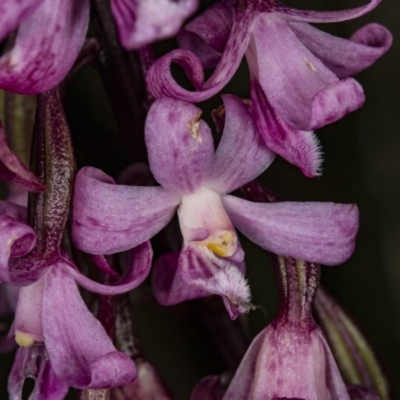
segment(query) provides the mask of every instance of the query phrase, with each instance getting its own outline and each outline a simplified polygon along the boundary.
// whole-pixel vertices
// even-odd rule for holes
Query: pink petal
[[[322,161],[320,148],[318,140],[313,132],[296,130],[290,126],[276,114],[274,110],[268,101],[266,95],[256,79],[253,79],[250,87],[253,112],[260,133],[269,149],[278,154],[283,158],[297,167],[308,177],[314,177],[320,175]]]
[[[17,352],[11,372],[9,376],[8,384],[9,400],[19,400],[23,398],[22,395],[24,384],[27,377],[35,380],[35,386],[28,400],[64,400],[70,387],[64,381],[56,376],[53,370],[44,346],[34,346],[29,348],[19,348]]]
[[[132,381],[136,376],[135,366],[128,356],[116,350],[100,322],[90,313],[80,296],[78,289],[72,276],[58,264],[51,268],[46,276],[43,304],[43,328],[46,346],[51,363],[57,376],[73,387],[80,388],[92,388],[97,389],[123,385]]]
[[[225,109],[225,124],[221,140],[216,151],[214,164],[212,172],[206,184],[206,186],[219,193],[224,194],[234,190],[254,179],[260,175],[272,162],[274,158],[274,154],[266,147],[253,120],[250,107],[244,104],[242,100],[232,95],[224,95],[223,98]]]
[[[208,172],[211,168],[214,160],[214,146],[211,131],[207,124],[200,118],[202,111],[193,105],[188,103],[168,98],[156,100],[149,111],[145,125],[145,137],[148,153],[150,168],[155,178],[166,190],[180,194],[190,193],[200,186]]]
[[[16,219],[0,213],[0,281],[12,283],[21,283],[20,277],[13,270],[13,264],[9,257],[19,257],[23,256],[31,251],[35,245],[36,241],[36,235],[32,228],[24,223],[18,222]],[[8,208],[12,208],[17,210],[19,206],[9,204],[8,203]],[[26,273],[30,276],[30,271]]]
[[[228,39],[233,22],[233,8],[221,2],[217,2],[209,7],[201,14],[185,25],[178,34],[177,39],[179,46],[184,49],[189,50],[195,54],[201,62],[204,68],[211,68],[216,66],[220,60]]]
[[[345,204],[306,202],[283,202],[270,204],[249,202],[232,196],[223,196],[223,203],[232,223],[251,240],[263,248],[276,254],[328,265],[334,265],[342,263],[350,257],[354,249],[356,236],[358,229],[358,210],[355,205]]]
[[[137,49],[158,40],[175,36],[185,19],[195,12],[198,6],[198,0],[112,0],[111,6],[113,15],[117,24],[120,40],[123,46],[127,49]]]
[[[13,151],[8,146],[1,121],[0,122],[0,179],[19,185],[27,190],[36,192],[45,190],[44,184],[21,162]],[[1,75],[1,65],[0,67],[0,77]],[[1,15],[1,8],[0,10],[0,17]],[[1,28],[1,21],[0,26]]]
[[[119,280],[114,285],[103,285],[89,279],[78,270],[75,265],[70,262],[66,263],[63,266],[67,273],[74,277],[75,280],[82,286],[91,292],[98,293],[105,295],[118,295],[129,291],[137,287],[145,280],[149,273],[151,268],[152,252],[150,242],[147,241],[139,245],[130,251],[131,254],[132,262]]]
[[[248,397],[253,400],[294,399],[319,400],[323,399],[338,400],[350,400],[345,386],[338,369],[321,332],[317,328],[272,324],[262,331],[256,338],[246,354],[223,398],[225,400],[241,400]]]
[[[89,17],[89,0],[43,0],[33,13],[21,23],[18,30],[15,43],[12,49],[0,58],[0,87],[6,90],[24,94],[39,93],[50,89],[58,84],[67,74],[73,65],[83,43],[86,33]]]
[[[44,342],[42,319],[43,301],[45,279],[43,276],[42,278],[28,286],[20,288],[13,326],[12,330],[14,334],[18,331],[29,335],[37,342]]]
[[[368,4],[356,8],[338,11],[316,11],[302,10],[284,7],[280,7],[279,11],[274,11],[279,17],[290,21],[316,23],[322,23],[339,22],[354,19],[366,14],[375,8],[382,0],[371,0]]]
[[[231,33],[221,59],[212,75],[203,86],[204,78],[203,68],[200,60],[192,53],[186,50],[175,50],[158,59],[150,68],[146,78],[148,89],[155,98],[168,97],[190,102],[200,102],[208,99],[217,93],[225,86],[235,73],[241,61],[250,41],[252,25],[255,21],[255,17],[252,12],[237,12],[232,27]],[[176,63],[182,67],[197,91],[190,91],[183,88],[176,82],[171,74],[170,67],[172,63]]]
[[[0,6],[0,41],[2,41],[8,34],[17,29],[18,25],[34,11],[44,0],[2,0]]]
[[[355,75],[364,69],[370,66],[390,48],[393,39],[392,35],[385,27],[374,23],[368,24],[356,31],[349,40],[336,37],[315,28],[310,25],[302,23],[291,23],[290,27],[305,46],[314,54],[332,71],[340,78],[343,78]]]
[[[250,291],[244,276],[244,263],[235,263],[227,259],[223,259],[216,256],[204,246],[191,244],[178,253],[164,255],[156,262],[152,277],[152,285],[157,300],[164,305],[170,305],[196,298],[200,298],[212,295],[218,295],[222,297],[230,317],[234,319],[242,313],[248,311],[250,296]]]
[[[79,171],[76,178],[73,202],[73,214],[72,237],[75,245],[80,249],[92,254],[108,254],[130,249],[142,243],[150,238],[163,228],[171,219],[180,200],[179,196],[168,192],[160,187],[134,187],[115,184],[113,179],[98,169],[86,167]]]
[[[341,81],[316,57],[302,45],[286,22],[271,14],[266,14],[259,18],[253,33],[254,43],[249,49],[247,57],[252,75],[257,78],[275,112],[284,120],[293,127],[299,130],[310,131],[336,121],[348,113],[360,107],[364,100],[363,90],[359,84],[350,78]],[[274,75],[274,79],[268,78]]]

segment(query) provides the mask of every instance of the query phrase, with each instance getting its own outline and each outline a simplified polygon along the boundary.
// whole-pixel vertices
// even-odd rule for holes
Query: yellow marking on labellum
[[[236,236],[234,232],[230,231],[223,231],[217,235],[213,235],[203,242],[206,247],[218,256],[223,257],[229,257],[233,255],[236,250],[237,246]]]
[[[31,347],[35,344],[35,340],[31,334],[19,331],[16,331],[15,336],[15,340],[18,345],[22,347]]]
[[[202,139],[200,131],[200,120],[202,112],[199,112],[193,120],[188,124],[192,137],[200,142],[202,141]]]

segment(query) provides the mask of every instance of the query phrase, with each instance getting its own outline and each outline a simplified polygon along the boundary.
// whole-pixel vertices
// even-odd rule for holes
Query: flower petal
[[[0,318],[14,313],[16,308],[18,297],[19,288],[14,285],[6,283],[0,283]]]
[[[196,298],[200,298],[212,295],[218,295],[222,297],[230,317],[234,319],[242,313],[249,310],[250,291],[244,276],[244,262],[235,263],[227,259],[223,259],[216,256],[204,246],[194,244],[190,244],[183,249],[180,254],[176,253],[164,255],[156,262],[152,277],[153,290],[158,301],[164,305],[172,305],[184,301]]]
[[[85,37],[89,18],[89,2],[85,0],[44,0],[30,16],[23,21],[18,30],[15,43],[12,49],[0,58],[0,88],[10,91],[25,94],[43,92],[57,85],[68,73],[77,57]]]
[[[291,21],[317,23],[325,23],[346,21],[357,18],[373,10],[382,0],[371,0],[369,3],[363,6],[351,9],[336,11],[317,11],[303,10],[284,7],[280,7],[279,11],[275,12],[279,17]]]
[[[193,192],[202,182],[212,166],[214,159],[214,146],[211,131],[207,124],[200,118],[202,111],[192,104],[168,98],[164,98],[156,101],[149,110],[145,125],[145,137],[147,148],[150,168],[155,178],[166,190],[180,194]]]
[[[225,400],[240,400],[244,398],[249,398],[253,400],[276,399],[298,399],[317,400],[321,399],[342,400],[350,400],[344,382],[322,335],[318,329],[303,328],[299,326],[271,324],[258,335],[246,354],[223,398]]]
[[[44,342],[42,320],[43,298],[44,287],[45,283],[43,276],[42,278],[28,286],[20,288],[19,292],[18,299],[12,331],[13,334],[21,333],[30,337],[36,342]]]
[[[27,220],[27,208],[24,206],[16,204],[12,202],[1,200],[0,201],[0,214],[3,214],[14,219],[19,222],[22,223],[26,224]]]
[[[336,37],[322,31],[308,24],[300,23],[291,23],[290,27],[303,44],[314,54],[331,70],[340,78],[343,78],[355,75],[364,69],[370,66],[390,48],[393,39],[392,35],[385,27],[374,23],[368,24],[358,30],[351,36],[350,40]]]
[[[26,378],[30,378],[35,380],[35,386],[28,400],[63,400],[68,392],[69,388],[68,384],[56,376],[51,366],[51,364],[44,346],[43,345],[26,348],[19,348],[17,352],[11,372],[9,376],[8,384],[9,400],[21,400],[24,383]]]
[[[133,382],[122,387],[116,387],[112,389],[111,398],[117,400],[148,400],[152,399],[157,400],[172,400],[172,396],[168,392],[165,386],[155,368],[146,360],[141,357],[136,360],[137,372],[137,379]]]
[[[191,394],[190,400],[205,400],[203,399],[212,400],[222,400],[224,392],[223,383],[220,376],[207,376],[199,381],[196,385]]]
[[[204,68],[212,68],[216,66],[220,60],[228,39],[233,22],[233,8],[223,3],[219,2],[210,6],[201,14],[185,25],[177,35],[177,41],[180,47],[194,53],[200,60]]]
[[[17,29],[18,25],[34,11],[43,0],[2,0],[0,6],[0,41],[2,41],[8,34]]]
[[[267,14],[260,18],[254,30],[254,56],[257,60],[257,67],[250,61],[249,65],[252,72],[258,79],[269,101],[279,116],[296,129],[310,131],[336,121],[362,105],[364,101],[364,96],[362,88],[357,82],[350,78],[340,81],[323,63],[301,44],[287,23],[276,17]],[[268,79],[271,75],[274,79]]]
[[[159,187],[133,187],[115,184],[113,179],[98,169],[87,167],[80,170],[76,177],[73,204],[73,213],[72,236],[75,246],[84,251],[93,254],[108,254],[130,249],[149,239],[164,227],[171,219],[180,200],[178,196],[170,193]]]
[[[10,257],[20,257],[30,252],[33,248],[36,242],[36,235],[32,228],[24,223],[19,222],[13,218],[3,214],[0,214],[0,281],[18,284],[20,281],[18,277],[14,274],[12,259],[10,264]],[[9,204],[8,208],[13,208],[17,210],[19,206]]]
[[[165,306],[177,304],[184,301],[208,296],[207,292],[201,289],[187,285],[182,279],[178,271],[180,252],[176,252],[174,253],[167,253],[158,258],[154,265],[151,278],[153,292],[158,302]]]
[[[216,153],[213,169],[206,186],[221,194],[225,194],[234,190],[254,179],[260,175],[270,165],[274,158],[274,154],[266,147],[253,120],[250,107],[244,104],[242,100],[232,95],[222,95],[225,107],[225,124],[223,134]]]
[[[249,66],[252,73],[258,79],[270,103],[280,117],[293,127],[300,130],[310,131],[334,122],[350,112],[360,107],[364,101],[363,90],[357,82],[350,78],[341,81],[316,57],[305,47],[295,35],[286,22],[271,14],[266,14],[259,18],[253,33],[254,43],[250,46],[248,54]],[[268,78],[274,75],[274,79]]]
[[[46,346],[53,367],[56,374],[72,387],[97,389],[123,385],[132,381],[136,375],[136,369],[130,358],[121,352],[117,352],[115,348],[100,322],[90,313],[80,296],[78,289],[72,276],[63,268],[55,264],[46,275],[43,305],[43,328]]]
[[[191,15],[198,8],[198,0],[138,0],[134,1],[130,0],[112,0],[111,6],[113,15],[117,24],[120,40],[123,46],[127,49],[137,49],[158,40],[175,36],[185,19]]]
[[[321,153],[318,140],[313,132],[296,130],[290,126],[276,114],[267,99],[263,90],[255,77],[251,83],[250,90],[251,92],[252,106],[259,131],[268,147],[283,158],[297,167],[308,177],[314,177],[320,175],[321,164],[322,162]]]
[[[355,205],[345,204],[306,202],[284,202],[269,204],[251,202],[231,196],[223,196],[223,204],[233,224],[251,240],[263,248],[276,254],[328,265],[334,265],[342,263],[350,257],[354,249],[356,235],[358,228],[358,210]]]
[[[0,179],[4,180],[8,182],[20,185],[27,190],[36,192],[44,190],[44,184],[21,162],[13,151],[8,146],[1,121],[0,122]],[[1,66],[0,68],[0,75],[1,73]],[[0,16],[1,14],[1,8],[0,10]]]
[[[252,384],[254,379],[258,379],[256,374],[257,368],[256,363],[262,347],[264,338],[263,330],[260,334],[258,334],[251,344],[240,364],[222,400],[241,400],[249,397]]]
[[[221,59],[212,75],[203,86],[204,78],[203,68],[200,60],[192,53],[186,50],[175,50],[158,59],[150,68],[146,77],[147,86],[149,91],[155,98],[168,97],[190,102],[200,102],[208,99],[217,93],[225,86],[235,73],[248,46],[251,36],[251,27],[255,20],[254,12],[237,12],[234,19],[230,35]],[[171,73],[170,69],[171,63],[176,63],[182,67],[197,91],[189,91],[180,86],[174,79]]]
[[[79,271],[75,265],[70,262],[64,263],[63,268],[82,286],[92,292],[107,295],[118,295],[129,291],[137,287],[145,280],[149,273],[151,268],[152,252],[150,242],[147,241],[139,245],[130,251],[132,259],[131,263],[119,281],[112,285],[106,285],[100,284],[88,278]]]

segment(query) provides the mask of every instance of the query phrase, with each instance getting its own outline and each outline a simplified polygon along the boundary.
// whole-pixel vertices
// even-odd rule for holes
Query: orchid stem
[[[128,52],[121,47],[112,15],[109,1],[101,0],[91,0],[94,17],[94,21],[101,48],[98,54],[98,70],[108,97],[119,129],[130,157],[131,161],[146,161],[147,155],[144,139],[144,123],[146,115],[146,102],[147,98],[144,80],[144,75],[140,63],[140,58],[136,52]]]

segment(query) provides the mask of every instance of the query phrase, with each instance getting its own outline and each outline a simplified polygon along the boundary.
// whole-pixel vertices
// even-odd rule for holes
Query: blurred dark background
[[[400,2],[385,0],[374,11],[357,20],[335,24],[328,24],[318,27],[338,36],[349,37],[356,29],[369,22],[378,22],[387,27],[394,35],[394,46],[374,65],[356,77],[364,88],[367,100],[363,107],[340,121],[317,132],[324,152],[323,176],[311,181],[290,165],[278,157],[262,177],[264,183],[288,200],[313,201],[331,201],[358,204],[361,216],[360,229],[355,253],[346,264],[336,267],[323,267],[322,282],[354,318],[367,335],[381,357],[399,399],[400,395],[400,167],[400,137],[399,133],[400,111],[400,46],[397,38],[400,32]],[[172,309],[163,309],[150,300],[138,302],[134,310],[140,336],[145,353],[157,366],[178,399],[185,399],[193,386],[202,376],[220,372],[208,341],[195,326]],[[79,163],[99,167],[115,177],[129,162],[128,154],[119,135],[99,77],[91,67],[86,67],[70,81],[66,99],[66,107]],[[277,309],[277,296],[276,281],[268,254],[242,238],[246,253],[248,272],[254,302],[267,308],[267,318],[259,311],[250,313],[249,318],[252,335],[258,332],[275,316]],[[354,7],[364,4],[359,0],[292,0],[286,4],[300,8],[317,9],[340,9]],[[233,80],[223,91],[249,98],[247,67],[244,63]],[[156,50],[159,55],[174,47],[174,40],[157,43]],[[205,115],[221,101],[216,98],[204,105]],[[5,387],[6,375],[1,374],[2,387]],[[202,0],[202,8],[214,2]],[[3,360],[10,359],[2,355]]]

